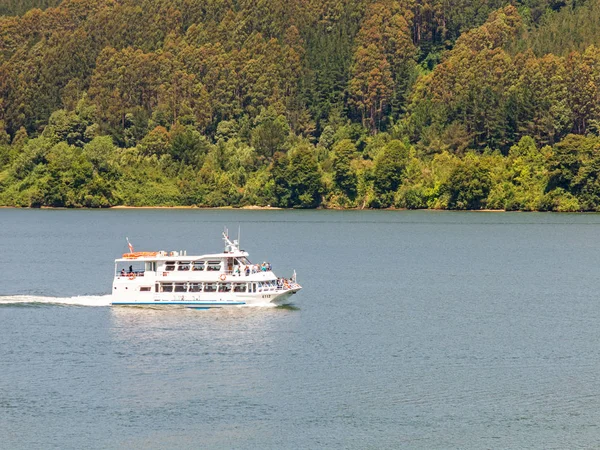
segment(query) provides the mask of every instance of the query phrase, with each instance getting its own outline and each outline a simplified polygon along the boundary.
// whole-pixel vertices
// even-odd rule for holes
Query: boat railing
[[[143,277],[145,273],[145,271],[134,271],[130,272],[127,271],[123,272],[117,273],[117,277],[127,277],[131,279],[138,277]]]
[[[300,288],[300,285],[296,283],[284,283],[280,285],[270,286],[265,286],[259,287],[257,288],[257,292],[273,292],[286,291],[288,290]]]
[[[255,274],[260,273],[268,273],[273,271],[271,270],[264,271],[260,270],[251,270],[249,274],[250,275],[246,275],[246,273],[243,269],[239,272],[234,271],[236,270],[225,270],[220,273],[222,273],[236,277],[239,276],[239,277],[243,277]]]

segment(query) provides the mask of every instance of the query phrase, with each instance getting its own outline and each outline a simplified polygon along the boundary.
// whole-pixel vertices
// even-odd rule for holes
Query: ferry
[[[186,251],[177,251],[135,252],[128,239],[129,252],[116,259],[111,304],[115,306],[125,305],[132,306],[182,306],[197,309],[236,306],[252,306],[285,305],[290,303],[292,295],[297,293],[302,287],[297,283],[295,270],[291,278],[278,278],[273,272],[270,263],[252,264],[246,251],[240,249],[239,239],[231,241],[226,230],[222,233],[226,248],[222,253],[188,256]]]

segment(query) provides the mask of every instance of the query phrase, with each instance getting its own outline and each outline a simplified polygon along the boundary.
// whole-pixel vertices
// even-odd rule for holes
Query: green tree
[[[351,103],[361,115],[363,125],[367,127],[373,132],[381,128],[381,121],[392,96],[393,82],[389,64],[381,49],[374,44],[365,47],[359,47],[355,53],[354,62],[351,71],[353,75],[348,88],[351,99]]]
[[[355,199],[357,192],[358,177],[355,170],[352,166],[352,161],[357,155],[357,150],[355,145],[350,140],[346,139],[337,143],[333,148],[334,155],[332,161],[334,173],[334,182],[336,187],[346,196],[351,200]]]
[[[587,210],[597,210],[600,203],[600,138],[592,136],[588,137],[577,135],[568,135],[565,139],[554,146],[552,155],[549,160],[548,164],[550,175],[545,191],[549,193],[557,189],[575,196],[578,201],[578,207]]]
[[[449,200],[448,207],[452,209],[467,209],[474,210],[479,209],[484,205],[492,186],[489,170],[485,168],[476,160],[466,160],[451,173],[445,188],[449,193]]]
[[[395,140],[388,143],[376,157],[374,161],[374,192],[377,197],[376,202],[374,206],[388,207],[392,205],[395,192],[401,184],[409,153],[408,147],[400,141]]]
[[[144,137],[138,146],[139,151],[144,155],[155,155],[160,156],[169,152],[171,145],[169,132],[163,126],[157,126]]]
[[[304,208],[313,208],[318,207],[321,203],[323,190],[320,171],[313,151],[310,146],[302,144],[290,151],[289,157],[280,153],[276,154],[271,166],[271,174],[275,183],[274,190],[277,206],[285,207]]]
[[[52,148],[47,156],[49,177],[43,193],[44,203],[46,205],[56,207],[79,207],[85,205],[85,192],[88,184],[92,181],[93,175],[93,166],[85,157],[82,149],[76,147],[70,146],[65,143],[59,143]]]
[[[252,130],[252,144],[262,156],[270,158],[278,151],[283,151],[290,131],[289,127],[284,116],[280,115],[275,116],[274,111],[266,112],[265,110],[264,115],[259,116],[256,127]]]
[[[210,145],[206,138],[192,127],[177,126],[172,129],[170,135],[170,147],[169,152],[174,160],[193,167],[201,167],[205,156],[209,152]]]

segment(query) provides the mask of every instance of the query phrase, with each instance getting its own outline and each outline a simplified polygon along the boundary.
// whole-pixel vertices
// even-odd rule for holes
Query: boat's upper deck
[[[174,251],[168,252],[164,251],[150,252],[141,252],[127,253],[123,254],[121,258],[115,259],[115,262],[126,262],[130,261],[153,262],[171,261],[176,259],[190,261],[212,259],[217,259],[221,260],[227,258],[248,258],[249,254],[242,250],[231,252],[226,252],[210,254],[196,255],[187,255],[187,252],[183,251]]]
[[[135,252],[131,251],[123,254],[121,258],[116,259],[114,263],[133,261],[167,263],[174,260],[196,261],[199,260],[216,259],[220,260],[231,259],[237,259],[245,262],[243,264],[250,264],[247,258],[249,256],[247,252],[239,248],[239,239],[231,241],[227,234],[227,229],[223,234],[223,239],[225,243],[225,248],[223,252],[210,254],[196,255],[187,255],[187,251],[182,250],[178,251],[151,251]],[[134,249],[130,244],[130,250]]]
[[[230,241],[226,233],[223,233],[225,248],[223,252],[197,255],[188,255],[186,251],[179,251],[131,252],[123,254],[121,258],[115,259],[115,277],[142,277],[151,274],[157,277],[184,277],[194,274],[192,278],[196,279],[211,277],[210,273],[219,275],[244,275],[248,276],[261,272],[266,272],[273,276],[270,263],[265,262],[261,265],[250,263],[248,252],[239,249],[239,240]]]

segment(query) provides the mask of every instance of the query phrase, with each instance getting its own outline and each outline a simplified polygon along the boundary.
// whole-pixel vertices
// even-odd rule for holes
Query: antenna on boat
[[[241,248],[240,240],[241,232],[241,226],[242,225],[238,224],[238,238],[237,242],[238,248]]]

